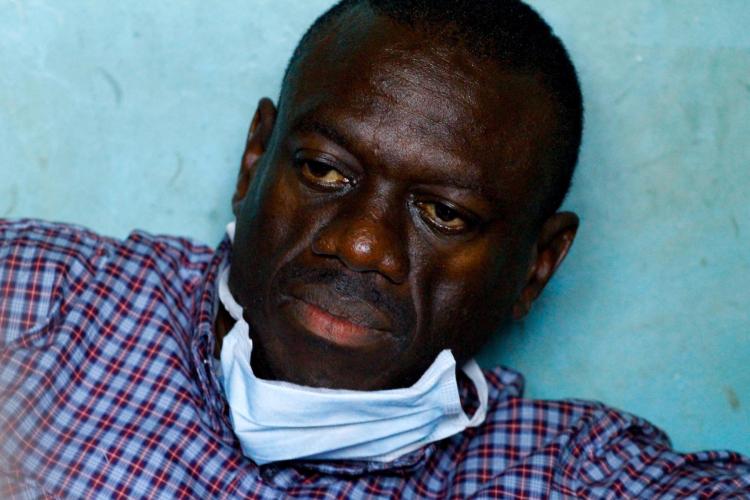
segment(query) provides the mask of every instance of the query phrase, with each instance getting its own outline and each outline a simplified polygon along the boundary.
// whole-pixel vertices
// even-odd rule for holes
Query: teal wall
[[[733,448],[750,454],[750,34],[750,3],[746,0],[565,0],[533,1],[567,42],[579,67],[587,103],[587,129],[580,167],[567,207],[582,215],[582,228],[571,255],[527,321],[493,343],[482,355],[484,364],[503,363],[525,372],[530,396],[546,398],[578,397],[599,399],[644,416],[666,429],[679,449]],[[248,123],[260,96],[276,96],[284,64],[301,32],[331,0],[178,1],[0,0],[0,217],[35,217],[79,223],[111,235],[124,236],[133,228],[192,236],[209,243],[217,242],[229,217],[229,198]]]

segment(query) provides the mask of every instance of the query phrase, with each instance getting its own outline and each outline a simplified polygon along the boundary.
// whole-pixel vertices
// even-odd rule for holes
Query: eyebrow
[[[320,135],[344,148],[352,154],[356,153],[357,148],[355,148],[352,141],[342,132],[336,128],[319,121],[313,116],[307,115],[296,122],[292,128],[296,133],[312,133]],[[437,177],[432,181],[436,184],[449,185],[461,189],[478,193],[490,201],[497,199],[482,183],[477,180],[464,178],[459,179],[452,175],[445,175]]]
[[[351,153],[354,154],[355,149],[352,142],[342,132],[335,128],[325,124],[317,120],[311,116],[306,116],[297,122],[292,128],[295,132],[302,133],[314,133],[322,136],[346,149]]]

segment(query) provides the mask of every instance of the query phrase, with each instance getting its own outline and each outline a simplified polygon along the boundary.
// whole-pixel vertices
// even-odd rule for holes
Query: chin
[[[386,389],[399,387],[397,374],[394,381],[388,374],[380,373],[354,373],[346,368],[338,369],[338,360],[328,352],[318,352],[313,360],[306,356],[303,360],[285,359],[279,365],[279,369],[275,371],[273,378],[290,382],[299,385],[318,388],[341,389],[367,391]]]

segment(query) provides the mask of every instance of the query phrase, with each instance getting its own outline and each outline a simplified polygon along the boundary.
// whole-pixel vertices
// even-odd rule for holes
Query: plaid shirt
[[[671,450],[667,436],[646,421],[590,401],[538,401],[522,399],[522,377],[502,367],[485,373],[490,387],[490,405],[486,423],[389,463],[345,462],[286,462],[259,467],[243,455],[231,428],[226,403],[212,366],[213,322],[217,309],[216,272],[229,261],[230,248],[226,239],[216,251],[183,239],[151,236],[137,231],[124,241],[105,238],[79,228],[31,221],[0,221],[0,491],[0,497],[33,497],[348,498],[458,498],[473,497],[532,498],[716,497],[723,496],[750,497],[750,460],[726,451],[680,454]],[[473,395],[465,383],[461,395],[470,405]]]

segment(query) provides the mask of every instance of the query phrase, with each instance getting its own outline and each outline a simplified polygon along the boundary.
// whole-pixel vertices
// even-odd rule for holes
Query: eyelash
[[[476,228],[477,224],[476,218],[468,215],[448,204],[437,200],[433,201],[418,201],[413,203],[419,212],[420,217],[432,228],[443,234],[452,235],[463,235],[471,232]],[[434,218],[429,215],[425,207],[427,205],[434,205],[435,209],[435,214],[438,218],[442,218],[437,213],[441,207],[448,210],[454,214],[456,218],[460,219],[464,226],[460,228],[453,228],[440,223]]]
[[[299,175],[305,184],[313,188],[329,192],[333,191],[337,191],[347,187],[354,186],[357,184],[356,180],[342,171],[338,168],[328,163],[322,161],[300,158],[294,160],[294,165]],[[337,172],[339,175],[345,179],[343,186],[332,183],[318,182],[309,178],[304,172],[306,166],[314,177],[322,178],[322,176],[317,176],[313,170],[329,173],[333,171]]]

